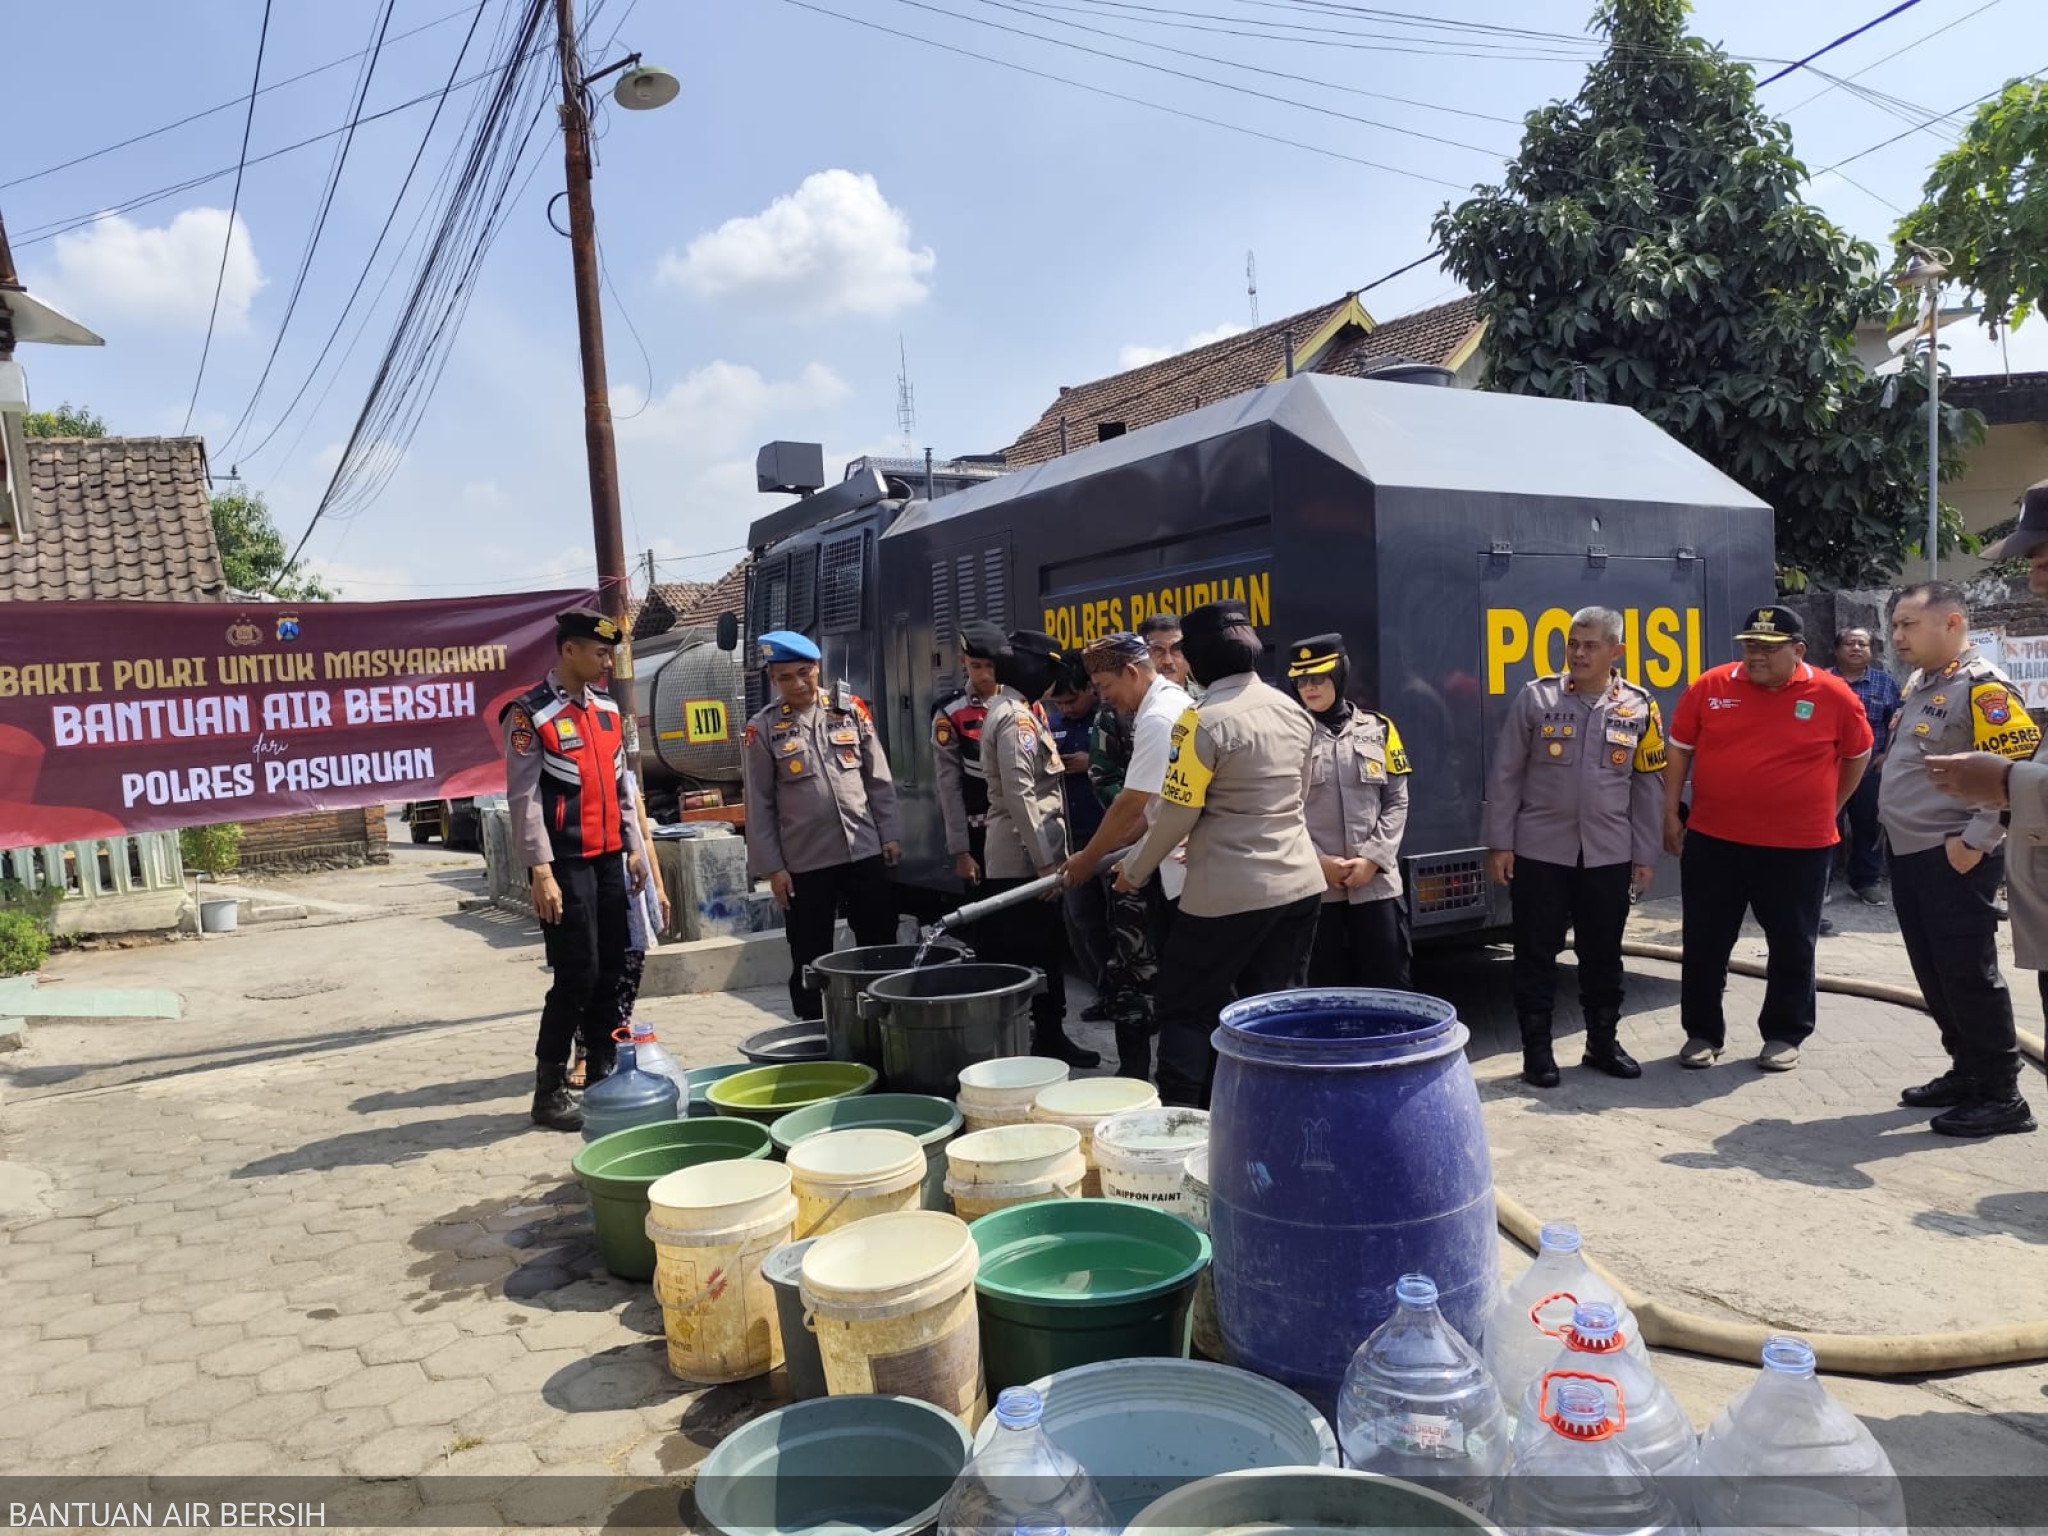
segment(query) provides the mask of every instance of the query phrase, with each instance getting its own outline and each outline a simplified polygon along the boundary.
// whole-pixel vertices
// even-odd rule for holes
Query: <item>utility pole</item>
[[[560,117],[565,156],[566,192],[585,405],[585,436],[601,611],[625,629],[628,589],[612,412],[609,404],[600,297],[600,280],[593,205],[590,123],[576,42],[573,0],[556,0],[563,96]],[[638,777],[641,753],[636,724],[630,636],[623,634],[615,653],[611,692],[625,722],[629,770]]]

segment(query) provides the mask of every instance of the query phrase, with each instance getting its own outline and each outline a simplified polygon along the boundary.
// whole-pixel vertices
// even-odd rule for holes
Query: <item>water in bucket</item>
[[[1080,1463],[1054,1444],[1042,1428],[1043,1403],[1037,1390],[1015,1386],[1000,1393],[994,1413],[999,1427],[991,1442],[967,1464],[942,1503],[939,1518],[940,1536],[981,1536],[1027,1529],[1062,1528],[1071,1536],[1112,1536],[1120,1527],[1098,1487]]]
[[[1346,1466],[1418,1482],[1478,1510],[1485,1510],[1509,1453],[1506,1418],[1499,1395],[1477,1351],[1441,1316],[1436,1285],[1424,1275],[1405,1275],[1396,1283],[1396,1312],[1360,1345],[1347,1371],[1340,1394],[1338,1431]]]

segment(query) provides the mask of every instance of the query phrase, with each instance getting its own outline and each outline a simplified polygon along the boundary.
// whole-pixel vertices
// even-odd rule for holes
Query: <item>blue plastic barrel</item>
[[[1393,1312],[1395,1283],[1407,1272],[1433,1276],[1444,1316],[1477,1348],[1496,1295],[1497,1263],[1491,1164],[1476,1086],[1462,1050],[1469,1036],[1449,1002],[1419,994],[1371,989],[1313,989],[1269,994],[1229,1005],[1213,1038],[1219,1057],[1213,1089],[1209,1141],[1214,1284],[1219,1326],[1228,1362],[1288,1385],[1332,1416],[1346,1367],[1359,1344]]]

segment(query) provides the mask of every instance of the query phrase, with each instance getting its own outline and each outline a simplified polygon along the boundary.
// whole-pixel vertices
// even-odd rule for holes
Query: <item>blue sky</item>
[[[1472,26],[1429,28],[1323,0],[813,0],[870,28],[783,0],[600,0],[585,33],[592,66],[636,49],[681,77],[682,96],[660,112],[604,111],[596,196],[607,270],[606,321],[630,549],[655,551],[662,580],[710,579],[730,564],[748,521],[774,504],[753,492],[753,449],[773,436],[825,441],[831,468],[858,451],[902,452],[896,412],[899,337],[917,395],[914,446],[947,455],[999,449],[1038,416],[1059,388],[1247,322],[1246,252],[1256,252],[1260,313],[1267,320],[1338,296],[1422,255],[1440,202],[1495,175],[1524,110],[1575,89],[1592,43],[1478,30],[1496,26],[1581,38],[1590,0],[1461,3],[1434,13]],[[12,58],[79,62],[13,72],[0,107],[5,133],[0,200],[27,283],[107,336],[105,350],[23,348],[36,406],[87,402],[123,433],[178,433],[190,402],[227,225],[231,175],[59,235],[40,233],[234,164],[244,125],[240,104],[51,175],[34,172],[236,97],[250,81],[262,0],[27,7],[8,28]],[[568,249],[544,213],[561,182],[560,141],[535,138],[535,170],[492,250],[436,394],[377,500],[314,531],[308,557],[356,599],[574,583],[592,564]],[[276,337],[337,140],[329,138],[248,169],[194,429],[207,434],[214,471],[265,491],[289,539],[303,532],[361,405],[416,253],[411,250],[345,363],[315,373],[302,405],[270,435],[340,312],[424,132],[431,107],[418,105],[360,128],[292,324],[245,433],[230,441]],[[1765,90],[1815,171],[1812,194],[1839,222],[1880,245],[1957,123],[1914,132],[1900,103],[1942,113],[2048,63],[2032,0],[1925,0],[1819,62],[1887,103],[1800,72]],[[1701,0],[1694,30],[1748,59],[1791,60],[1890,8],[1879,0]],[[440,88],[470,20],[464,0],[398,0],[387,41],[368,92],[370,111]],[[366,48],[382,0],[274,0],[263,78],[275,82]],[[259,96],[250,142],[256,156],[342,124],[360,67],[352,62]],[[1454,296],[1456,284],[1429,264],[1367,295],[1382,319]],[[478,92],[471,87],[444,117],[394,229],[403,236]],[[1961,372],[1997,371],[2001,349],[1959,326],[1946,337]],[[2048,368],[2048,323],[2037,319],[2009,341],[2012,368]],[[516,0],[486,0],[479,50]],[[1238,92],[1141,67],[1127,59],[1229,82]],[[374,295],[393,259],[388,244],[365,291]]]

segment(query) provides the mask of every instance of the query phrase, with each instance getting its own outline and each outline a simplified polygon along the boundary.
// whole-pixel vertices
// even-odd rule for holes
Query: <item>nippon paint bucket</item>
[[[1071,1127],[1040,1123],[996,1126],[958,1138],[947,1148],[948,1172],[946,1190],[958,1215],[969,1221],[1007,1206],[1040,1200],[1078,1198],[1088,1170],[1080,1151],[1081,1133]]]
[[[797,1236],[818,1237],[863,1219],[919,1208],[926,1169],[925,1153],[917,1138],[905,1132],[880,1128],[828,1131],[794,1144],[785,1156],[797,1202]]]
[[[1161,1101],[1155,1088],[1146,1081],[1112,1077],[1071,1080],[1044,1088],[1034,1099],[1029,1113],[1032,1121],[1070,1126],[1082,1133],[1081,1151],[1087,1166],[1083,1195],[1093,1198],[1103,1193],[1092,1138],[1098,1125],[1112,1116],[1140,1109],[1158,1107]]]
[[[1217,1318],[1212,1264],[1199,1278],[1191,1311],[1191,1344],[1193,1352],[1211,1361],[1221,1362],[1225,1358]],[[1210,1231],[1209,1149],[1206,1145],[1188,1155],[1184,1169],[1185,1206],[1180,1213],[1194,1226],[1206,1234]]]
[[[957,1100],[968,1133],[1029,1120],[1032,1102],[1043,1089],[1070,1080],[1070,1065],[1053,1057],[1019,1056],[976,1063],[960,1069]]]
[[[908,1211],[864,1219],[818,1240],[804,1257],[800,1289],[818,1345],[830,1394],[882,1394],[918,1398],[957,1415],[972,1429],[986,1412],[975,1285],[979,1252],[965,1222],[942,1212]]]
[[[705,1385],[736,1381],[765,1374],[781,1362],[783,1352],[774,1293],[762,1271],[763,1259],[792,1236],[798,1210],[787,1166],[761,1159],[708,1163],[662,1176],[648,1190],[647,1234],[656,1250],[653,1291],[662,1309],[670,1370],[680,1379]]]
[[[1209,1115],[1203,1110],[1178,1107],[1164,1107],[1130,1111],[1099,1122],[1091,1140],[1104,1196],[1153,1205],[1186,1216],[1186,1163],[1190,1154],[1207,1146]]]

